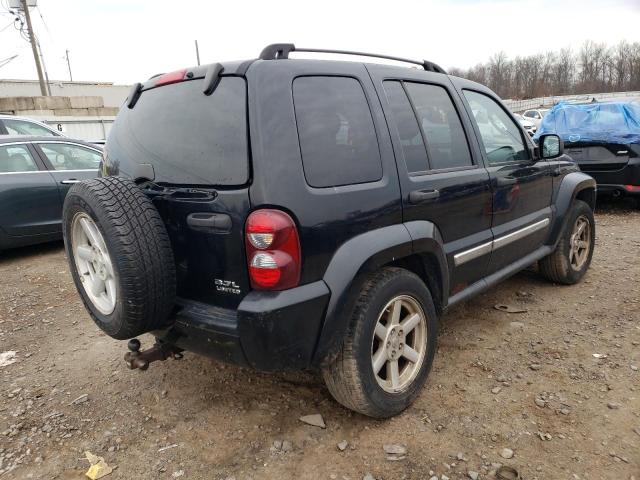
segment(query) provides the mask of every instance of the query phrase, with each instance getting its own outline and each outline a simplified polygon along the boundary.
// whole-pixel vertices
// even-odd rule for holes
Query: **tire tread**
[[[117,177],[104,177],[78,183],[71,188],[65,201],[64,232],[66,238],[72,220],[67,214],[68,206],[76,196],[92,208],[103,228],[102,233],[108,245],[113,262],[117,264],[119,287],[122,305],[122,317],[117,331],[110,330],[99,317],[83,294],[81,295],[87,309],[96,323],[114,338],[130,338],[163,326],[175,302],[176,278],[172,247],[162,218],[150,199],[132,181]],[[71,268],[76,270],[68,239],[64,238]],[[76,282],[78,290],[82,292],[83,287]]]
[[[365,314],[369,305],[387,283],[398,277],[408,275],[413,277],[419,282],[423,282],[412,273],[404,269],[395,267],[386,267],[373,273],[365,280],[351,316],[344,339],[336,356],[323,370],[325,383],[329,391],[336,400],[345,407],[371,417],[378,418],[387,418],[391,415],[399,413],[382,407],[372,401],[366,389],[367,382],[363,379],[363,373],[358,367],[356,347],[357,331],[365,326]],[[402,409],[406,407],[413,399],[412,397]]]

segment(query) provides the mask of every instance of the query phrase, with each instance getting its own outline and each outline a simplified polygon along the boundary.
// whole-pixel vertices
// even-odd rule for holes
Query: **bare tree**
[[[508,93],[509,73],[509,63],[506,53],[503,51],[496,54],[490,58],[488,67],[489,73],[489,86],[500,95],[504,95]]]
[[[573,85],[576,67],[576,60],[570,48],[562,49],[557,57],[557,60],[552,69],[552,91],[556,94],[566,94],[570,92]]]
[[[455,74],[489,86],[501,96],[517,99],[554,95],[619,91],[640,90],[640,42],[631,43],[624,41],[613,47],[587,40],[575,55],[570,48],[564,48],[557,52],[548,52],[510,60],[503,51],[492,56],[486,64],[481,63],[467,70],[457,69],[450,70]]]

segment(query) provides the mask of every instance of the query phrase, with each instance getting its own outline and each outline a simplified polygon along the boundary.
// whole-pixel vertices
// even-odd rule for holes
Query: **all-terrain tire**
[[[105,177],[77,183],[68,191],[63,208],[63,232],[67,257],[74,282],[86,308],[97,325],[106,333],[115,339],[127,339],[165,326],[175,302],[176,288],[175,265],[170,241],[164,224],[157,210],[149,199],[132,181],[118,177]],[[85,289],[79,274],[73,247],[73,231],[74,219],[88,218],[94,223],[102,237],[112,266],[115,288],[115,306],[111,312],[106,314],[100,311]]]
[[[384,268],[370,276],[365,282],[350,318],[346,334],[338,354],[323,370],[324,379],[328,389],[334,398],[345,407],[371,417],[380,418],[387,418],[402,412],[416,399],[428,376],[436,349],[438,324],[436,310],[429,290],[423,281],[413,273],[400,268]],[[404,390],[391,393],[382,388],[376,379],[372,364],[372,344],[374,332],[378,319],[388,302],[399,296],[409,296],[417,302],[426,316],[426,327],[425,354],[420,369],[412,382]]]
[[[584,276],[590,265],[593,254],[595,242],[595,222],[593,212],[589,205],[585,202],[581,200],[575,200],[568,215],[567,223],[565,227],[555,251],[546,257],[539,261],[539,272],[548,279],[554,282],[569,285],[578,283]],[[584,219],[588,222],[589,228],[589,249],[588,254],[583,264],[578,268],[572,265],[570,258],[575,225],[578,219]]]

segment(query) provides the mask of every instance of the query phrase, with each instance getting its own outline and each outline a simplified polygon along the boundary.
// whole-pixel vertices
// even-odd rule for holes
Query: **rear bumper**
[[[609,194],[618,195],[622,194],[625,195],[640,196],[640,182],[635,184],[598,184],[598,193],[607,195]]]
[[[640,187],[640,158],[633,158],[622,168],[617,170],[607,171],[591,171],[584,169],[581,165],[581,170],[591,176],[597,181],[598,193],[613,193],[620,191],[629,194],[640,194],[640,188],[632,188],[635,187]]]
[[[310,366],[330,294],[328,287],[323,280],[288,290],[279,292],[267,292],[253,291],[244,298],[236,311],[214,307],[198,302],[180,299],[172,326],[167,330],[151,332],[157,337],[182,349],[225,361],[266,371],[302,369]]]

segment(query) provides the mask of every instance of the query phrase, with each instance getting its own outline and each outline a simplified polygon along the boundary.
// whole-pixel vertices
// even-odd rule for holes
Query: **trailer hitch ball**
[[[156,342],[153,347],[141,352],[141,342],[137,339],[132,339],[128,341],[128,351],[124,357],[126,363],[129,369],[147,370],[150,364],[155,361],[163,361],[169,358],[180,359],[183,357],[181,349],[165,343]]]

